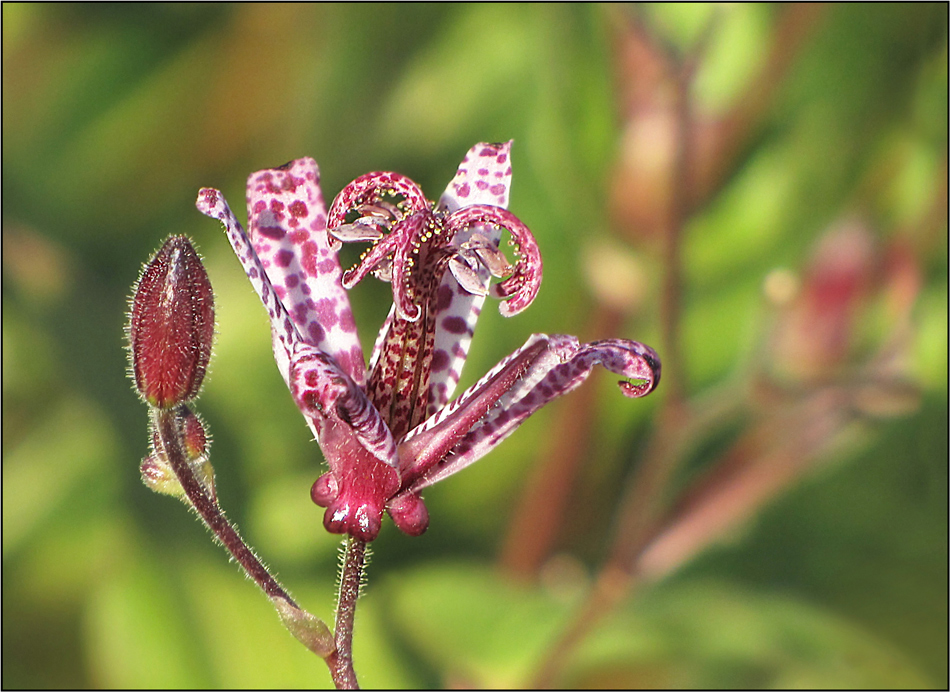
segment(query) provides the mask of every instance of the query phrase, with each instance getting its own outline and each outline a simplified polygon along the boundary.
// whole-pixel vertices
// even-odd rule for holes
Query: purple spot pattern
[[[299,343],[293,353],[291,361],[291,391],[301,410],[324,425],[327,419],[335,418],[346,421],[347,434],[351,434],[358,439],[360,446],[385,464],[395,467],[397,458],[396,445],[388,427],[362,389],[347,375],[337,360],[312,345]],[[337,463],[344,464],[346,460],[333,455],[332,450],[327,459],[331,466]]]
[[[397,173],[377,172],[358,177],[338,194],[329,210],[327,223],[332,232],[356,214],[356,223],[381,226],[389,230],[366,251],[357,266],[343,274],[343,287],[350,288],[384,264],[391,269],[394,310],[382,331],[371,358],[368,392],[397,436],[411,429],[447,401],[456,386],[484,296],[470,294],[446,271],[448,259],[466,251],[466,244],[477,234],[497,248],[502,228],[510,229],[520,248],[537,248],[527,228],[506,210],[510,172],[510,142],[502,144],[478,144],[469,151],[437,208],[432,206],[416,183]],[[512,277],[506,278],[498,294],[512,304],[501,307],[504,314],[515,314],[532,301],[540,280],[540,255],[529,252]],[[490,274],[480,261],[470,262],[484,293],[488,292]],[[441,354],[436,368],[430,364],[435,353]]]
[[[434,341],[434,351],[446,353],[450,359],[446,367],[432,374],[430,381],[430,393],[427,412],[431,416],[449,401],[457,385],[469,350],[477,319],[485,300],[485,296],[472,294],[461,287],[449,271],[442,276],[436,314],[437,326]],[[457,172],[440,199],[438,209],[449,214],[469,205],[482,204],[508,209],[512,173],[510,154],[512,141],[499,144],[479,143],[472,147],[460,163]],[[465,243],[476,232],[483,235],[497,247],[502,233],[498,227],[478,225],[457,234],[456,244]],[[458,332],[448,330],[443,327],[446,318],[458,318],[468,326],[466,330]],[[475,269],[485,290],[489,285],[491,276],[484,266],[478,265]]]
[[[312,345],[300,343],[291,355],[290,388],[295,401],[308,420],[312,421],[331,471],[315,483],[311,495],[316,503],[326,508],[323,524],[330,532],[347,533],[368,541],[374,540],[379,532],[385,504],[399,489],[400,477],[396,467],[398,457],[395,442],[388,428],[362,388],[351,379],[337,360]]]
[[[597,363],[625,378],[618,386],[626,397],[644,396],[658,386],[661,362],[652,349],[637,342],[615,339],[582,344],[573,336],[536,334],[450,404],[485,296],[464,290],[447,269],[448,258],[458,256],[475,272],[484,289],[503,299],[500,312],[508,317],[526,308],[536,295],[542,274],[540,253],[530,231],[506,210],[511,174],[510,143],[475,145],[435,209],[411,180],[395,173],[371,173],[346,187],[325,214],[315,161],[303,159],[249,176],[247,195],[250,233],[248,238],[218,190],[201,189],[197,203],[200,211],[223,222],[232,245],[269,315],[277,364],[331,468],[313,484],[310,497],[323,508],[326,530],[374,540],[386,508],[398,527],[412,536],[425,532],[429,516],[418,492],[483,457],[540,407],[582,384]],[[363,354],[345,291],[372,271],[392,276],[394,303],[376,341],[366,381]],[[335,252],[340,244],[327,233],[327,219],[334,230],[354,208],[364,216],[357,223],[385,226],[390,232],[372,245],[356,268],[342,274]],[[502,229],[508,229],[520,260],[494,285],[484,260],[473,260],[472,247],[483,253],[485,239],[497,248]],[[395,193],[395,205],[384,196]]]
[[[445,331],[454,335],[462,335],[470,331],[465,319],[456,315],[441,317],[440,325]],[[445,352],[440,350],[440,352]]]
[[[268,314],[272,329],[272,337],[275,359],[282,376],[289,386],[290,355],[298,343],[302,341],[301,337],[271,282],[241,225],[231,210],[222,194],[217,190],[210,188],[202,188],[199,192],[196,204],[199,211],[208,216],[219,220],[224,224],[228,238],[252,285],[261,299]]]
[[[470,428],[446,456],[411,484],[408,491],[416,492],[472,464],[494,448],[542,406],[580,386],[598,363],[622,377],[640,381],[635,385],[625,380],[619,383],[620,390],[627,397],[641,397],[653,391],[659,383],[661,369],[659,357],[653,349],[639,342],[619,339],[612,339],[582,344],[574,336],[535,334],[519,349],[504,359],[478,382],[407,435],[404,443],[434,428],[448,419],[461,415],[476,395],[490,385],[509,364],[537,344],[544,346],[518,380],[499,397],[491,410]]]
[[[319,183],[319,170],[314,159],[301,158],[281,168],[263,170],[249,176],[247,185],[248,233],[253,247],[268,278],[280,295],[298,331],[306,341],[334,357],[360,347],[347,295],[340,282],[342,273],[336,253],[331,249],[326,230],[326,211]],[[347,374],[359,384],[365,383],[365,366],[362,359],[347,359]],[[316,304],[310,295],[321,297]],[[309,340],[319,335],[319,341]]]

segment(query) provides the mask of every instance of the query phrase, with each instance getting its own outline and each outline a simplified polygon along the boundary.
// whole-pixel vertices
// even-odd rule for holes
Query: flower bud
[[[180,447],[184,451],[186,461],[191,471],[213,501],[217,502],[214,481],[214,471],[208,457],[208,436],[203,421],[186,405],[180,405],[175,411]],[[155,492],[184,498],[185,493],[162,446],[157,427],[152,423],[151,430],[152,453],[142,461],[140,469],[143,482]]]
[[[214,482],[214,471],[208,457],[208,448],[209,438],[203,422],[198,415],[186,405],[181,405],[176,410],[181,442],[191,468],[197,479],[209,494],[212,500],[216,502],[216,492]]]
[[[200,417],[186,405],[182,405],[175,411],[181,431],[181,437],[184,449],[190,461],[194,462],[207,455],[208,441],[208,434]]]
[[[136,286],[132,301],[128,331],[132,372],[137,390],[146,402],[155,407],[167,409],[190,400],[196,396],[202,382],[209,359],[214,329],[213,293],[209,278],[194,248],[185,236],[171,236],[146,265]]]

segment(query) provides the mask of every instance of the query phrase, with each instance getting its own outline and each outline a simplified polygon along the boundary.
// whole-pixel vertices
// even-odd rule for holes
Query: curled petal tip
[[[421,312],[419,307],[407,299],[406,301],[398,301],[396,304],[397,310],[399,317],[409,322],[416,322],[420,318]]]
[[[604,350],[605,355],[603,365],[613,372],[629,379],[617,383],[624,396],[631,398],[643,397],[655,390],[659,383],[661,375],[661,360],[653,348],[639,342],[625,340],[614,339],[596,342],[590,346],[598,346]]]
[[[499,308],[502,315],[509,317],[519,313],[528,307],[534,300],[540,288],[543,271],[543,265],[539,248],[535,239],[525,224],[513,214],[504,208],[481,204],[461,208],[447,218],[447,226],[457,231],[480,225],[487,225],[508,230],[511,235],[511,242],[515,247],[518,259],[510,276],[491,288],[492,295],[504,299]],[[499,265],[498,257],[492,257],[489,264]]]
[[[506,317],[511,317],[520,313],[530,306],[536,297],[540,287],[540,275],[536,281],[532,280],[527,282],[518,277],[520,284],[516,289],[512,287],[518,285],[513,281],[508,285],[509,280],[498,284],[499,288],[494,291],[498,296],[504,299],[499,305],[499,312]]]
[[[656,387],[656,381],[651,382],[649,381],[636,383],[628,381],[622,380],[618,382],[618,386],[625,397],[632,398],[637,398],[642,397],[651,392]]]
[[[345,224],[346,216],[355,209],[366,206],[372,211],[379,209],[378,204],[386,197],[390,195],[402,197],[402,206],[411,211],[417,211],[429,208],[430,204],[417,184],[406,176],[391,172],[372,172],[359,177],[344,188],[332,202],[327,218],[327,228],[332,229]]]

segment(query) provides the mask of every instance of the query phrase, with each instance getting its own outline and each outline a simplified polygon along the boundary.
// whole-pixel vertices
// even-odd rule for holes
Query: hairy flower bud
[[[186,405],[180,405],[176,411],[176,415],[179,423],[182,445],[191,467],[197,479],[209,494],[212,500],[216,502],[216,493],[214,481],[214,471],[208,457],[208,450],[209,438],[203,422],[198,415]]]
[[[195,397],[201,385],[210,356],[214,327],[213,293],[209,278],[194,248],[185,236],[170,236],[146,265],[136,286],[132,301],[128,329],[132,373],[137,390],[146,402],[155,407],[167,409],[188,401]]]
[[[207,455],[208,443],[208,434],[199,416],[186,405],[178,406],[176,413],[181,429],[183,447],[190,461],[194,462]]]
[[[200,417],[186,405],[181,405],[174,411],[178,429],[178,440],[187,462],[196,479],[208,493],[213,502],[217,502],[214,480],[214,470],[208,457],[208,434]],[[167,457],[159,436],[158,428],[153,423],[151,427],[152,453],[144,459],[140,467],[142,481],[153,491],[185,499],[185,493]]]

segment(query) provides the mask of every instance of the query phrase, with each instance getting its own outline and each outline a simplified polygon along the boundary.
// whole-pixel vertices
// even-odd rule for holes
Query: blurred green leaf
[[[224,561],[214,562],[203,559],[190,562],[180,584],[187,595],[181,605],[187,605],[188,620],[194,624],[196,644],[211,672],[213,686],[224,688],[268,688],[283,689],[325,687],[331,682],[324,662],[304,647],[281,625],[278,615],[270,603],[249,580],[243,579],[235,566]],[[332,591],[332,582],[319,591],[321,599],[313,605],[325,604]],[[309,604],[301,603],[309,611]],[[267,656],[259,655],[266,650]]]
[[[480,566],[441,562],[390,576],[386,579],[387,614],[392,626],[424,657],[438,670],[446,670],[464,686],[500,688],[525,685],[528,675],[561,624],[566,621],[567,609],[528,587],[515,585],[500,575]]]
[[[67,496],[83,488],[93,476],[101,473],[103,468],[112,468],[116,450],[107,418],[87,401],[71,398],[50,411],[43,422],[37,423],[31,434],[5,456],[3,467],[3,554],[18,550],[43,521],[48,520],[66,500]]]
[[[407,68],[400,80],[393,86],[391,99],[383,107],[381,119],[384,128],[378,137],[388,145],[426,155],[443,149],[448,142],[457,139],[459,133],[472,131],[492,116],[508,119],[512,101],[530,78],[531,54],[537,52],[536,26],[526,25],[529,8],[486,3],[461,6],[442,33],[432,39],[424,51]],[[482,140],[494,141],[504,139],[503,133],[496,136],[491,131],[476,135]]]
[[[107,688],[142,687],[169,688],[210,686],[212,679],[207,672],[207,662],[194,642],[193,634],[188,626],[184,602],[176,592],[175,581],[167,581],[159,565],[146,557],[136,564],[128,564],[124,570],[99,583],[90,595],[85,629],[92,686]]]
[[[909,688],[931,686],[932,682],[891,646],[841,618],[792,597],[779,594],[762,594],[733,584],[697,582],[650,590],[616,614],[584,644],[568,684],[583,688],[611,687],[618,688],[658,687],[663,688],[761,688],[784,689],[820,686],[831,688]]]

